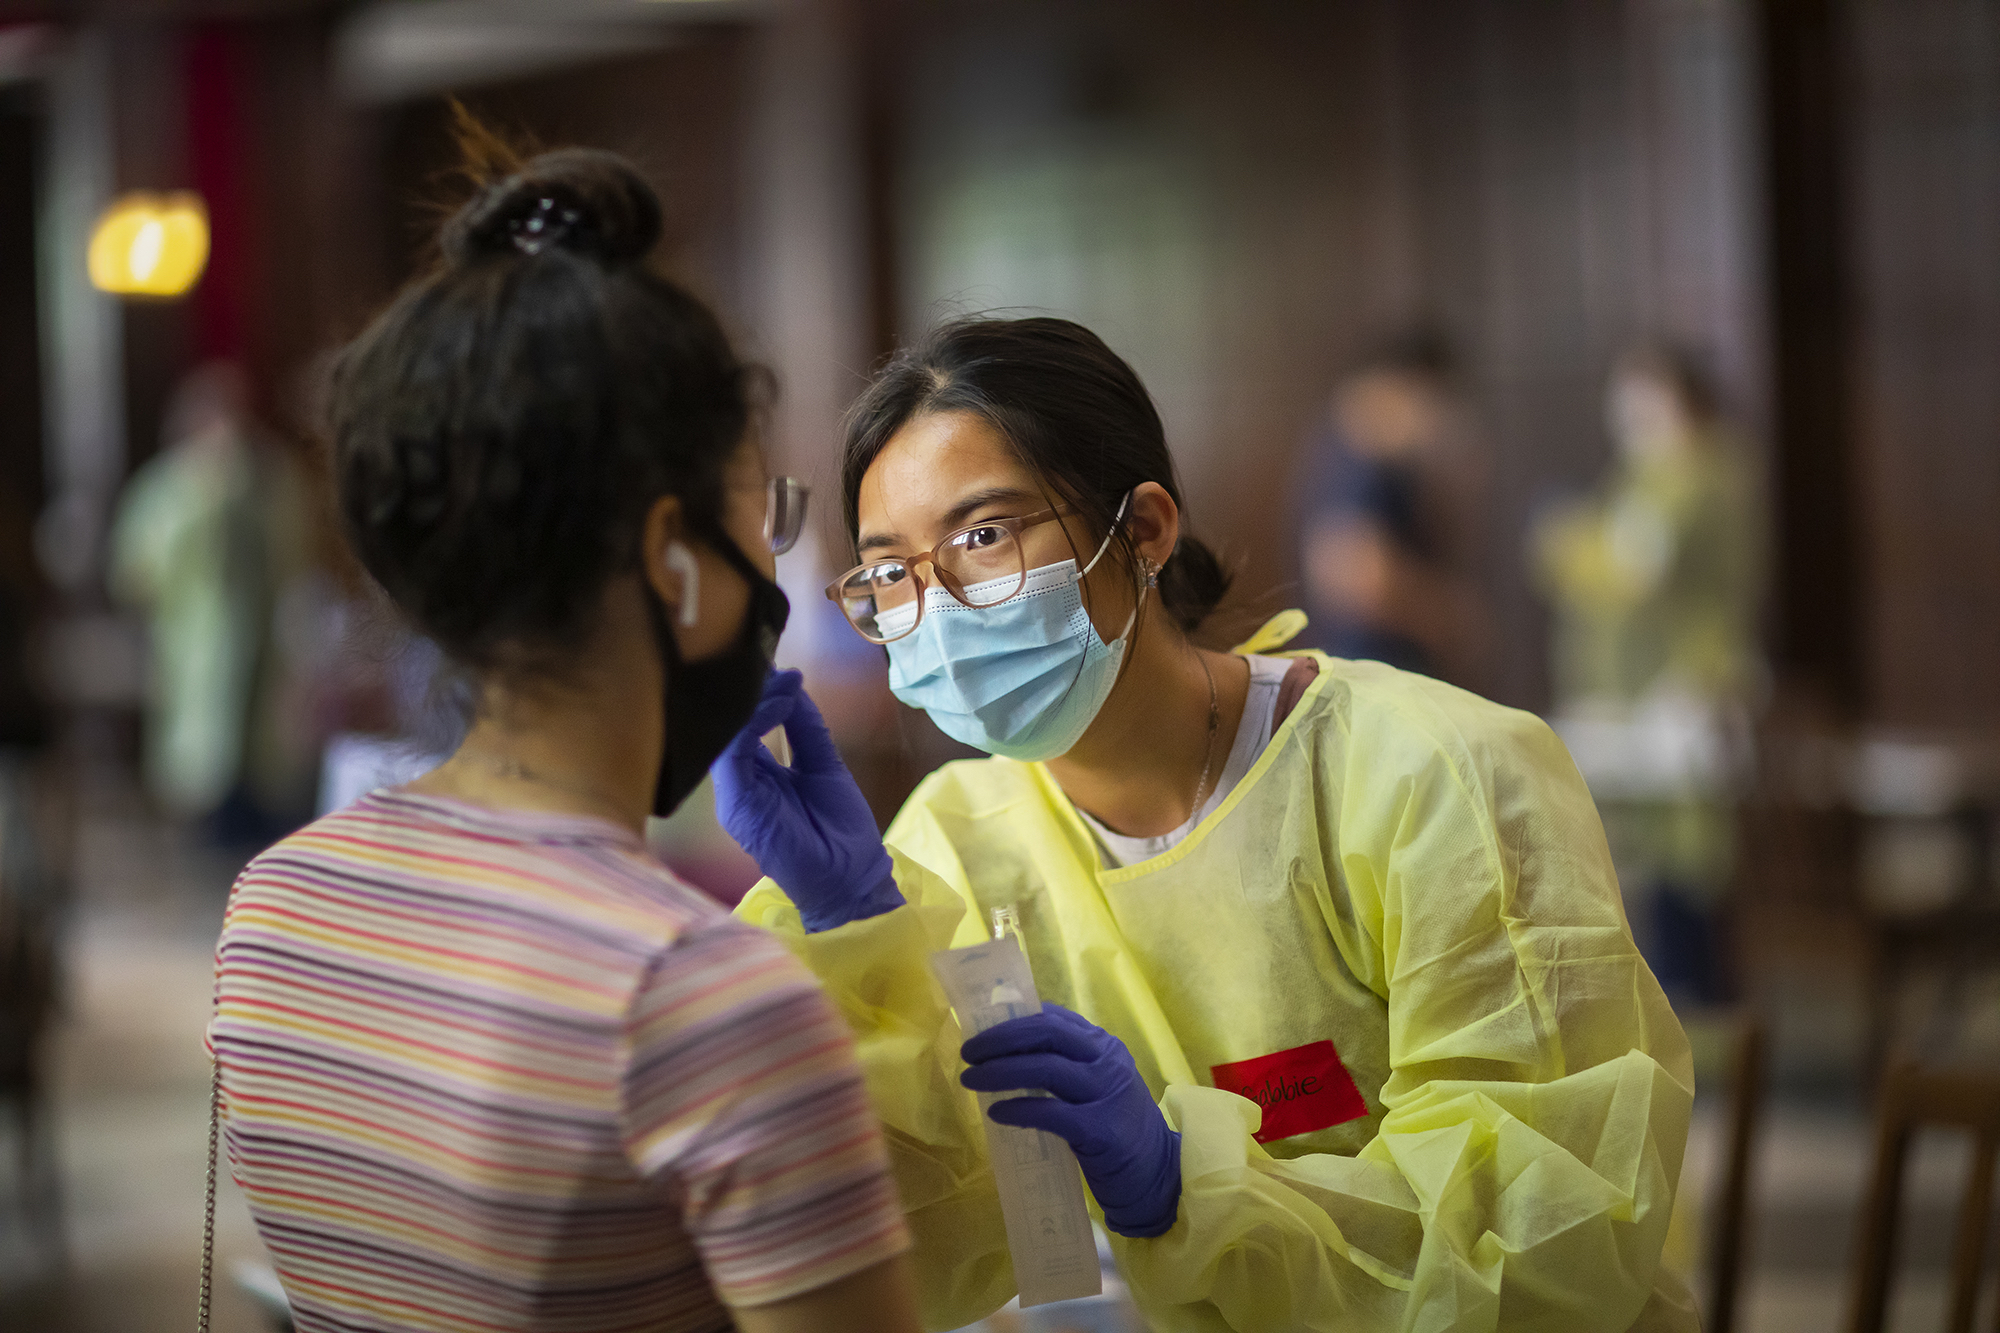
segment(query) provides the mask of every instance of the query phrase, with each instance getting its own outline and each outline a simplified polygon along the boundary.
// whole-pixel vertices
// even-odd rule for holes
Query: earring
[[[1145,575],[1145,583],[1147,588],[1158,588],[1158,576],[1163,568],[1162,564],[1147,559],[1142,562]]]
[[[684,628],[695,626],[699,615],[699,566],[690,549],[681,542],[675,541],[668,544],[663,559],[667,570],[681,578],[682,596],[678,611],[678,622]]]

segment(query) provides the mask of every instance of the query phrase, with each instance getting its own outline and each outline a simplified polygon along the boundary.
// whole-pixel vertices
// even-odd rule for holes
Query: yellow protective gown
[[[1230,797],[1169,853],[1125,868],[1104,869],[1091,835],[1044,766],[996,758],[950,764],[918,787],[886,836],[908,907],[808,936],[789,900],[766,879],[738,913],[787,937],[852,1023],[909,1215],[926,1321],[934,1329],[970,1324],[1015,1292],[978,1109],[958,1084],[960,1034],[926,966],[931,950],[983,940],[992,907],[1014,906],[1042,997],[1074,1009],[1123,1039],[1182,1139],[1183,1191],[1176,1225],[1157,1239],[1112,1238],[1118,1266],[1156,1330],[1696,1330],[1686,1290],[1658,1264],[1682,1162],[1693,1089],[1688,1043],[1630,936],[1597,814],[1564,748],[1538,719],[1392,667],[1318,657],[1321,673]],[[1212,1067],[1330,1039],[1366,1103],[1366,1117],[1259,1146],[1259,1104],[1213,1086]]]

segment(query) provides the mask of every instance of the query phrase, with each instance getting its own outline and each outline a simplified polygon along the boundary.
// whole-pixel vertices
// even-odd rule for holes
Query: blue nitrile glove
[[[1062,1006],[1045,1003],[1041,1014],[1006,1020],[964,1042],[961,1054],[970,1066],[960,1077],[963,1085],[981,1093],[1040,1088],[1053,1097],[1011,1099],[993,1104],[988,1114],[999,1123],[1045,1130],[1068,1141],[1111,1230],[1127,1237],[1157,1237],[1175,1224],[1181,1191],[1180,1135],[1169,1128],[1125,1045],[1117,1037]]]
[[[839,755],[819,711],[804,691],[802,673],[789,669],[770,673],[753,717],[712,766],[716,815],[722,827],[793,900],[808,932],[822,931],[892,910],[905,902],[892,876],[892,864],[866,800]],[[781,764],[761,743],[761,737],[782,724],[792,751],[792,765]]]

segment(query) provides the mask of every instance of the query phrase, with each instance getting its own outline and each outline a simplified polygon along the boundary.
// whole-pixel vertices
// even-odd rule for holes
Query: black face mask
[[[653,814],[663,817],[671,814],[702,781],[711,765],[753,715],[778,641],[788,618],[789,602],[781,587],[761,573],[728,537],[720,535],[711,545],[748,581],[751,591],[740,632],[731,646],[715,656],[695,663],[684,662],[668,622],[668,611],[656,596],[647,600],[666,669],[665,708],[665,748],[653,800]]]

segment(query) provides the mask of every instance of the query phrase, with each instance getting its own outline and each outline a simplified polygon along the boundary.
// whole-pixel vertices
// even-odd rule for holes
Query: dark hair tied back
[[[1158,483],[1184,511],[1182,492],[1157,409],[1137,374],[1093,332],[1068,320],[968,318],[945,323],[889,361],[849,412],[842,472],[844,508],[850,539],[858,534],[858,489],[869,467],[901,426],[922,415],[954,411],[973,412],[999,431],[1026,466],[1055,494],[1077,508],[1096,532],[1111,532],[1126,494],[1145,481]],[[1157,577],[1160,600],[1184,631],[1194,632],[1222,602],[1233,579],[1212,550],[1185,532]],[[1128,568],[1137,568],[1129,538],[1121,529],[1114,540]]]
[[[678,496],[695,535],[720,541],[725,469],[748,425],[752,379],[707,307],[644,263],[662,233],[660,201],[630,163],[610,153],[572,148],[494,164],[493,140],[465,122],[468,159],[487,161],[486,181],[442,229],[443,266],[409,285],[339,359],[331,407],[336,492],[347,535],[364,566],[417,627],[462,664],[557,670],[587,631],[611,575],[635,567],[644,515],[662,494]]]
[[[1176,545],[1174,552],[1159,573],[1159,592],[1162,602],[1185,631],[1191,633],[1200,627],[1223,601],[1233,583],[1233,576],[1212,548],[1199,540],[1184,536]]]
[[[663,226],[661,209],[655,193],[621,156],[599,150],[572,148],[540,154],[504,178],[487,183],[446,225],[439,241],[447,261],[463,265],[486,255],[518,252],[532,256],[554,245],[610,263],[641,262],[659,242]]]

